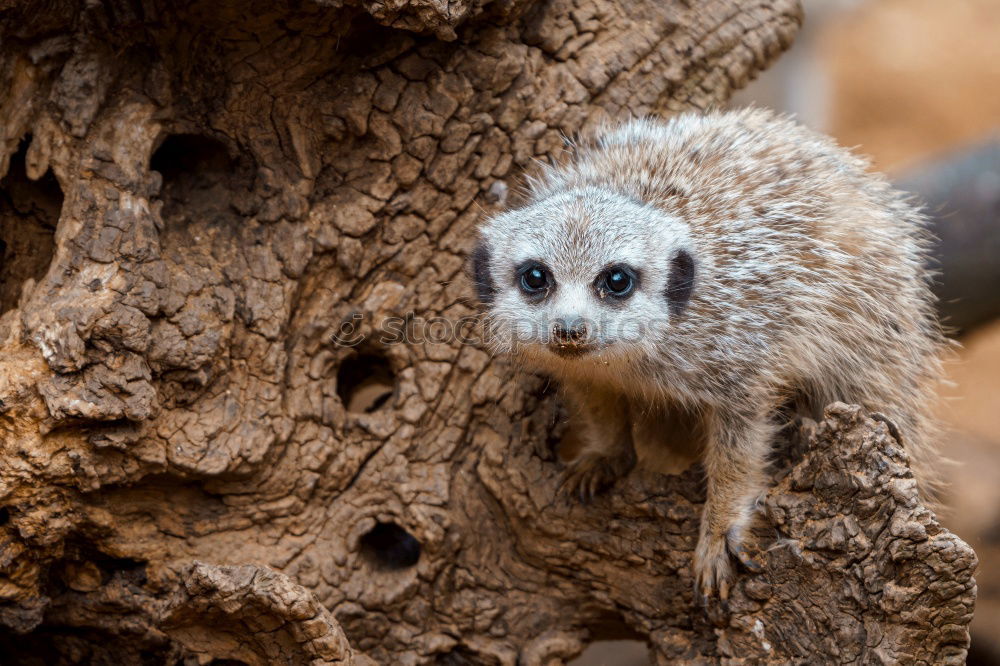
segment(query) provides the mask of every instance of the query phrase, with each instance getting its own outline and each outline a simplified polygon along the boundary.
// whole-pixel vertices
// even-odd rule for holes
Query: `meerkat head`
[[[591,186],[552,193],[523,207],[497,215],[485,224],[472,258],[472,273],[478,296],[487,313],[487,336],[495,352],[517,354],[551,362],[585,361],[620,356],[635,356],[670,333],[671,326],[681,317],[696,285],[697,264],[687,224],[659,209],[614,191]]]

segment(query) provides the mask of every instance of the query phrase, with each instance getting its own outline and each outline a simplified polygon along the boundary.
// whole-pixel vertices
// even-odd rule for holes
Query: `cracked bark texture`
[[[838,662],[962,662],[975,592],[975,555],[918,502],[904,451],[881,424],[849,405],[832,405],[824,422],[805,426],[778,467],[759,530],[764,571],[741,574],[729,608],[700,609],[693,601],[690,560],[703,493],[697,468],[673,477],[635,471],[615,492],[584,508],[561,499],[559,463],[551,452],[561,432],[560,408],[543,378],[521,374],[477,345],[442,339],[441,328],[413,327],[402,344],[378,335],[399,318],[456,320],[474,314],[463,266],[478,216],[503,205],[523,171],[563,150],[563,138],[609,118],[701,108],[722,102],[787,47],[802,17],[794,0],[754,4],[723,0],[424,0],[249,3],[145,0],[0,0],[0,216],[4,254],[0,345],[0,651],[15,663],[556,664],[573,657],[592,639],[645,638],[655,661],[786,661],[821,653]],[[363,342],[344,344],[350,327]]]

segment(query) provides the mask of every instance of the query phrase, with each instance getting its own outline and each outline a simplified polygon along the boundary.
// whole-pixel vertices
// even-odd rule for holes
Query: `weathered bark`
[[[559,407],[541,378],[525,375],[437,328],[416,325],[436,316],[452,322],[473,313],[462,268],[479,212],[502,204],[521,171],[562,151],[563,137],[611,116],[668,112],[720,102],[787,46],[801,17],[794,0],[748,5],[731,1],[511,0],[285,3],[52,2],[5,0],[0,18],[0,155],[5,253],[0,369],[0,575],[3,652],[24,663],[203,663],[213,658],[255,663],[558,663],[597,637],[645,637],[655,658],[783,660],[821,652],[835,659],[962,661],[974,595],[974,554],[917,501],[904,453],[882,425],[842,405],[784,457],[765,508],[763,572],[742,574],[728,609],[694,605],[689,563],[703,491],[697,469],[670,477],[638,472],[591,506],[572,505],[559,494]],[[411,314],[404,342],[378,335]]]

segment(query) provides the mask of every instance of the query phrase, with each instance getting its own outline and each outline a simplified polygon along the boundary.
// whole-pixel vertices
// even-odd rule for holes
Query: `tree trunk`
[[[462,270],[478,216],[503,205],[522,171],[563,151],[564,137],[608,119],[719,104],[788,46],[801,17],[795,0],[750,4],[729,0],[424,0],[255,3],[145,0],[0,0],[0,215],[3,245],[0,377],[0,616],[3,663],[385,663],[560,664],[595,639],[623,637],[647,639],[654,660],[788,660],[820,653],[842,661],[962,662],[974,597],[975,554],[918,502],[904,452],[883,424],[844,404],[788,439],[759,527],[763,571],[741,574],[728,607],[693,600],[690,561],[703,493],[697,468],[670,477],[638,472],[588,507],[564,500],[553,446],[561,434],[560,408],[544,379],[518,372],[473,341],[471,290]]]

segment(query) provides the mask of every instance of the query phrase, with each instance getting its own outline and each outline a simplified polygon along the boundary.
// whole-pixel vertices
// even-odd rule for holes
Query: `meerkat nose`
[[[585,320],[578,316],[576,317],[565,317],[557,319],[554,323],[552,329],[553,341],[558,344],[578,344],[586,340],[588,333],[588,328]]]

